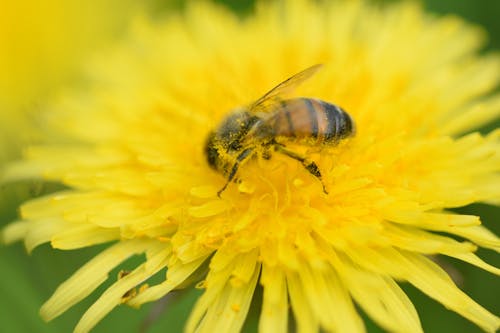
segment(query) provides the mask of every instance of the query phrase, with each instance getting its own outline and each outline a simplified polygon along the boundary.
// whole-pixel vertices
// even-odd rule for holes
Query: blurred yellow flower
[[[94,76],[90,90],[59,99],[47,113],[50,131],[67,135],[66,142],[29,148],[23,161],[10,166],[5,177],[10,180],[34,177],[64,183],[68,190],[33,200],[21,206],[21,220],[4,229],[4,241],[24,240],[28,250],[49,241],[54,248],[67,250],[109,242],[114,243],[71,276],[41,308],[43,318],[52,320],[88,295],[108,278],[108,273],[132,254],[145,254],[145,262],[128,274],[123,274],[85,313],[74,331],[87,332],[115,307],[123,303],[136,306],[159,299],[188,280],[205,290],[191,313],[186,332],[236,332],[243,326],[257,282],[264,288],[259,330],[263,332],[287,332],[289,305],[299,332],[363,332],[364,324],[354,303],[386,331],[419,332],[423,331],[415,307],[397,283],[407,282],[490,333],[499,328],[500,319],[470,299],[428,255],[440,254],[456,258],[498,275],[500,271],[473,254],[478,246],[499,251],[500,240],[480,224],[479,217],[454,214],[446,209],[478,202],[498,204],[500,197],[500,130],[484,136],[469,132],[500,115],[500,95],[490,95],[498,83],[500,64],[498,56],[476,56],[483,34],[454,17],[436,18],[426,16],[418,5],[406,3],[379,8],[358,0],[319,5],[308,0],[265,4],[244,20],[219,7],[204,3],[190,4],[183,15],[173,16],[162,25],[138,22],[129,40],[93,66]],[[329,195],[324,193],[316,180],[297,161],[281,156],[247,162],[239,171],[240,184],[230,184],[220,199],[216,196],[226,179],[210,168],[203,153],[207,134],[235,107],[247,105],[285,78],[316,63],[325,63],[324,69],[297,89],[296,95],[319,98],[343,106],[357,122],[357,135],[330,149],[301,151],[319,164]],[[161,273],[165,281],[147,287],[148,278]],[[195,279],[205,261],[210,264],[202,282]]]
[[[34,1],[23,0],[5,2],[0,13],[0,82],[0,162],[19,148],[14,143],[33,140],[35,126],[41,126],[32,119],[43,101],[59,87],[70,82],[75,78],[85,59],[89,57],[95,50],[103,47],[124,29],[128,20],[141,7],[132,0],[119,1],[115,0],[93,0],[81,2],[58,0]]]

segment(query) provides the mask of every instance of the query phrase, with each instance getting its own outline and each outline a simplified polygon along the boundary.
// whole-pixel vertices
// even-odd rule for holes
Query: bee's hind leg
[[[240,163],[244,160],[251,156],[252,151],[253,152],[254,148],[248,148],[244,150],[237,156],[236,161],[233,165],[230,172],[227,180],[223,187],[217,192],[217,196],[220,198],[221,197],[221,193],[226,189],[229,184],[234,178],[237,173],[239,166]]]
[[[304,157],[294,152],[287,149],[281,144],[274,145],[277,152],[299,161],[309,173],[318,178],[322,185],[324,194],[329,194],[322,179],[322,176],[318,166],[314,161],[309,161]]]
[[[266,160],[270,160],[272,156],[270,151],[268,150],[264,150],[262,153],[262,158]]]

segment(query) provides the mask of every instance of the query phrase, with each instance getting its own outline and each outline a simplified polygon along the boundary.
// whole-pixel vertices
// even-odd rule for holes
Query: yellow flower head
[[[498,82],[500,65],[498,57],[476,57],[482,33],[453,17],[438,19],[425,15],[417,5],[405,3],[383,9],[358,1],[318,4],[304,0],[259,6],[256,13],[242,19],[214,5],[199,2],[188,6],[184,14],[171,17],[162,25],[138,22],[130,39],[94,67],[94,84],[89,91],[60,99],[47,113],[50,131],[65,135],[67,140],[28,149],[25,160],[8,168],[7,179],[38,177],[68,185],[68,190],[27,202],[21,209],[22,219],[8,227],[3,234],[8,242],[23,238],[29,250],[48,241],[57,249],[72,249],[108,242],[114,242],[62,284],[42,308],[42,316],[50,321],[84,298],[109,277],[108,273],[132,254],[145,253],[145,262],[129,273],[123,274],[86,312],[74,331],[86,332],[116,306],[124,302],[135,307],[158,299],[189,281],[204,289],[186,325],[186,332],[235,332],[243,326],[257,282],[264,288],[259,328],[261,332],[286,332],[290,306],[300,332],[362,332],[365,328],[354,303],[387,331],[422,332],[416,310],[397,282],[407,282],[487,331],[494,332],[500,325],[499,319],[466,296],[428,255],[441,254],[465,261],[498,275],[500,271],[475,256],[477,246],[500,250],[500,240],[481,225],[477,216],[459,215],[445,210],[477,202],[498,203],[500,198],[500,131],[484,136],[470,132],[500,114],[500,95],[488,95]],[[299,144],[291,138],[278,138],[282,146],[316,164],[321,173],[321,182],[298,161],[276,151],[243,161],[233,182],[217,197],[228,176],[210,167],[205,150],[207,137],[233,109],[249,105],[281,81],[315,64],[325,65],[286,98],[316,98],[345,108],[356,124],[357,134],[329,147]],[[165,281],[145,288],[146,280],[166,267]],[[209,262],[207,273],[197,280],[202,264]]]

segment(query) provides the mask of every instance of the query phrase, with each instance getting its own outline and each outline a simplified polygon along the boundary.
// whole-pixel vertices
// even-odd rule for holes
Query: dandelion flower
[[[406,282],[491,333],[499,327],[500,319],[469,298],[429,256],[441,254],[461,260],[498,275],[500,271],[473,254],[478,247],[500,250],[499,238],[482,226],[479,217],[452,213],[449,209],[477,202],[500,203],[500,131],[483,136],[472,131],[500,114],[500,95],[491,94],[499,79],[499,57],[475,55],[483,38],[482,32],[453,17],[435,18],[424,14],[419,6],[409,2],[382,8],[358,1],[323,4],[305,1],[259,5],[254,14],[242,19],[215,5],[195,2],[160,25],[140,20],[125,43],[93,65],[93,84],[88,91],[60,98],[45,112],[50,133],[58,133],[58,141],[28,149],[24,161],[11,165],[4,176],[10,180],[34,177],[66,184],[67,190],[26,202],[21,208],[21,219],[4,229],[4,241],[24,240],[28,250],[48,241],[54,248],[68,250],[109,242],[109,247],[78,270],[58,288],[40,311],[44,319],[52,320],[88,295],[109,278],[108,273],[133,254],[145,254],[144,262],[114,282],[86,312],[74,330],[86,333],[114,308],[124,302],[135,307],[158,299],[189,281],[204,290],[193,309],[185,328],[187,332],[236,332],[243,326],[257,284],[264,286],[259,328],[261,332],[286,332],[290,307],[299,332],[364,332],[360,309],[387,331],[419,332],[423,330],[415,307],[398,284]],[[239,183],[231,183],[219,199],[217,192],[227,179],[209,167],[203,151],[207,135],[233,108],[247,105],[291,75],[320,62],[325,67],[293,93],[297,96],[315,97],[344,107],[357,123],[357,135],[325,150],[294,146],[318,164],[330,194],[324,194],[318,181],[293,159],[275,154],[269,160],[257,159],[246,162],[238,173]],[[163,282],[147,285],[150,276],[163,275]],[[201,280],[196,278],[205,263],[209,269]]]

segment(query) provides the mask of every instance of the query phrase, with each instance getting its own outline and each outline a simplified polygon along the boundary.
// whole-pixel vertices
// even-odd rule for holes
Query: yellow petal
[[[290,300],[292,308],[297,323],[298,333],[315,333],[319,331],[319,324],[317,316],[314,314],[313,309],[309,304],[305,293],[305,289],[299,279],[298,274],[292,273],[288,273],[286,278]]]
[[[283,272],[280,268],[265,266],[262,267],[261,283],[264,288],[263,303],[259,323],[259,332],[268,333],[287,333],[288,315],[288,297],[285,277]]]
[[[51,244],[54,248],[67,250],[70,249],[75,249],[107,242],[120,239],[120,230],[117,228],[107,229],[101,228],[91,224],[81,224],[74,226],[69,226],[64,230],[55,233],[51,240]]]
[[[164,244],[150,244],[148,249],[146,249],[146,262],[135,269],[127,275],[120,279],[107,289],[93,305],[87,310],[78,323],[74,330],[75,333],[84,333],[88,332],[106,315],[115,307],[122,303],[123,296],[130,290],[153,275],[166,266],[170,251],[169,247],[166,250]]]
[[[500,96],[494,96],[487,99],[484,99],[471,106],[469,104],[466,109],[457,116],[456,115],[445,121],[440,129],[441,132],[452,135],[456,135],[474,129],[483,124],[485,124],[499,117],[500,103]],[[497,76],[499,75],[497,70]]]
[[[255,261],[256,255],[246,255],[236,258],[222,270],[215,273],[209,272],[206,282],[206,289],[204,293],[198,300],[190,316],[186,325],[186,332],[234,332],[239,330],[243,324],[251,302],[252,297],[258,278],[260,271],[260,265]],[[254,270],[251,273],[251,277],[247,283],[241,283],[234,285],[229,279],[233,271],[240,271],[239,265],[246,267],[254,266]]]
[[[36,247],[47,242],[51,241],[54,234],[60,232],[66,228],[66,223],[61,219],[57,217],[49,218],[38,219],[30,222],[30,225],[25,237],[25,245],[29,253]]]
[[[313,310],[319,321],[326,330],[342,332],[365,332],[365,328],[362,321],[353,304],[347,289],[342,281],[338,277],[331,267],[320,270],[313,270],[309,268],[307,263],[303,263],[303,267],[299,273],[301,283],[306,295],[309,305]]]
[[[2,243],[6,244],[10,244],[17,241],[22,240],[25,236],[27,234],[30,223],[27,221],[16,221],[11,223],[1,230],[0,239]]]
[[[450,256],[469,263],[478,267],[484,269],[484,270],[497,275],[500,275],[500,269],[489,264],[485,262],[474,254],[472,253],[460,253],[456,254],[447,254]]]
[[[465,238],[470,240],[475,243],[483,247],[492,249],[500,253],[500,239],[494,234],[483,226],[475,226],[473,227],[455,228],[453,231],[454,234]]]
[[[452,281],[446,276],[446,274],[439,266],[428,259],[414,254],[406,253],[404,256],[411,268],[412,275],[408,277],[408,281],[424,292],[430,297],[438,301],[448,308],[458,313],[476,324],[487,332],[496,332],[500,327],[500,319],[479,305],[454,285]]]
[[[166,280],[158,285],[152,286],[141,292],[138,295],[127,302],[130,306],[134,306],[136,307],[144,303],[154,301],[159,299],[184,282],[189,276],[194,273],[206,259],[205,257],[189,263],[184,263],[179,261],[171,267],[168,267],[167,271]]]
[[[387,331],[396,332],[423,332],[418,315],[411,301],[392,278],[377,275],[370,272],[357,270],[353,268],[349,270],[347,275],[343,278],[355,300],[371,318]]]
[[[220,213],[228,209],[229,206],[227,202],[223,200],[219,199],[219,200],[210,201],[202,205],[198,206],[191,207],[189,210],[189,214],[194,217],[208,217],[219,214]]]
[[[253,275],[253,273],[256,269],[257,257],[258,256],[257,251],[254,250],[247,253],[239,256],[239,264],[233,269],[231,283],[234,287],[240,284],[248,284]]]
[[[416,211],[405,212],[395,213],[395,214],[387,217],[389,220],[404,224],[411,224],[426,229],[439,231],[446,230],[450,230],[454,227],[460,227],[480,225],[480,220],[478,216],[443,213],[421,213]]]
[[[59,286],[50,299],[45,302],[40,311],[42,318],[47,321],[51,320],[58,316],[72,306],[87,296],[108,278],[108,273],[123,261],[129,257],[135,254],[141,253],[151,246],[150,242],[138,240],[126,241],[115,244],[102,252],[83,266],[67,280]]]
[[[255,269],[248,283],[235,286],[227,285],[217,297],[214,303],[209,308],[198,329],[200,333],[206,332],[209,333],[214,332],[229,333],[239,331],[243,325],[249,309],[260,270],[260,265],[256,265]]]
[[[193,196],[200,198],[211,198],[215,196],[218,190],[215,186],[211,185],[206,185],[204,186],[199,186],[191,188],[190,193]]]
[[[186,324],[185,331],[188,332],[195,332],[203,318],[208,308],[213,304],[228,282],[233,268],[235,264],[235,260],[222,269],[217,271],[210,270],[204,283],[205,291],[201,297],[197,301],[192,311]]]
[[[448,308],[458,313],[462,316],[473,322],[486,331],[493,332],[500,326],[500,319],[486,310],[474,301],[457,287],[447,273],[436,264],[430,260],[421,255],[404,251],[398,251],[394,249],[370,249],[360,249],[356,252],[346,252],[347,255],[351,257],[353,261],[370,271],[383,275],[388,274],[398,279],[405,280],[411,283],[430,297],[438,301]]]
[[[440,253],[444,254],[451,253],[468,253],[476,250],[476,246],[467,242],[459,242],[446,236],[442,236],[421,230],[417,228],[413,228],[395,225],[387,223],[381,233],[388,237],[392,245],[402,249],[423,253],[433,254]]]

